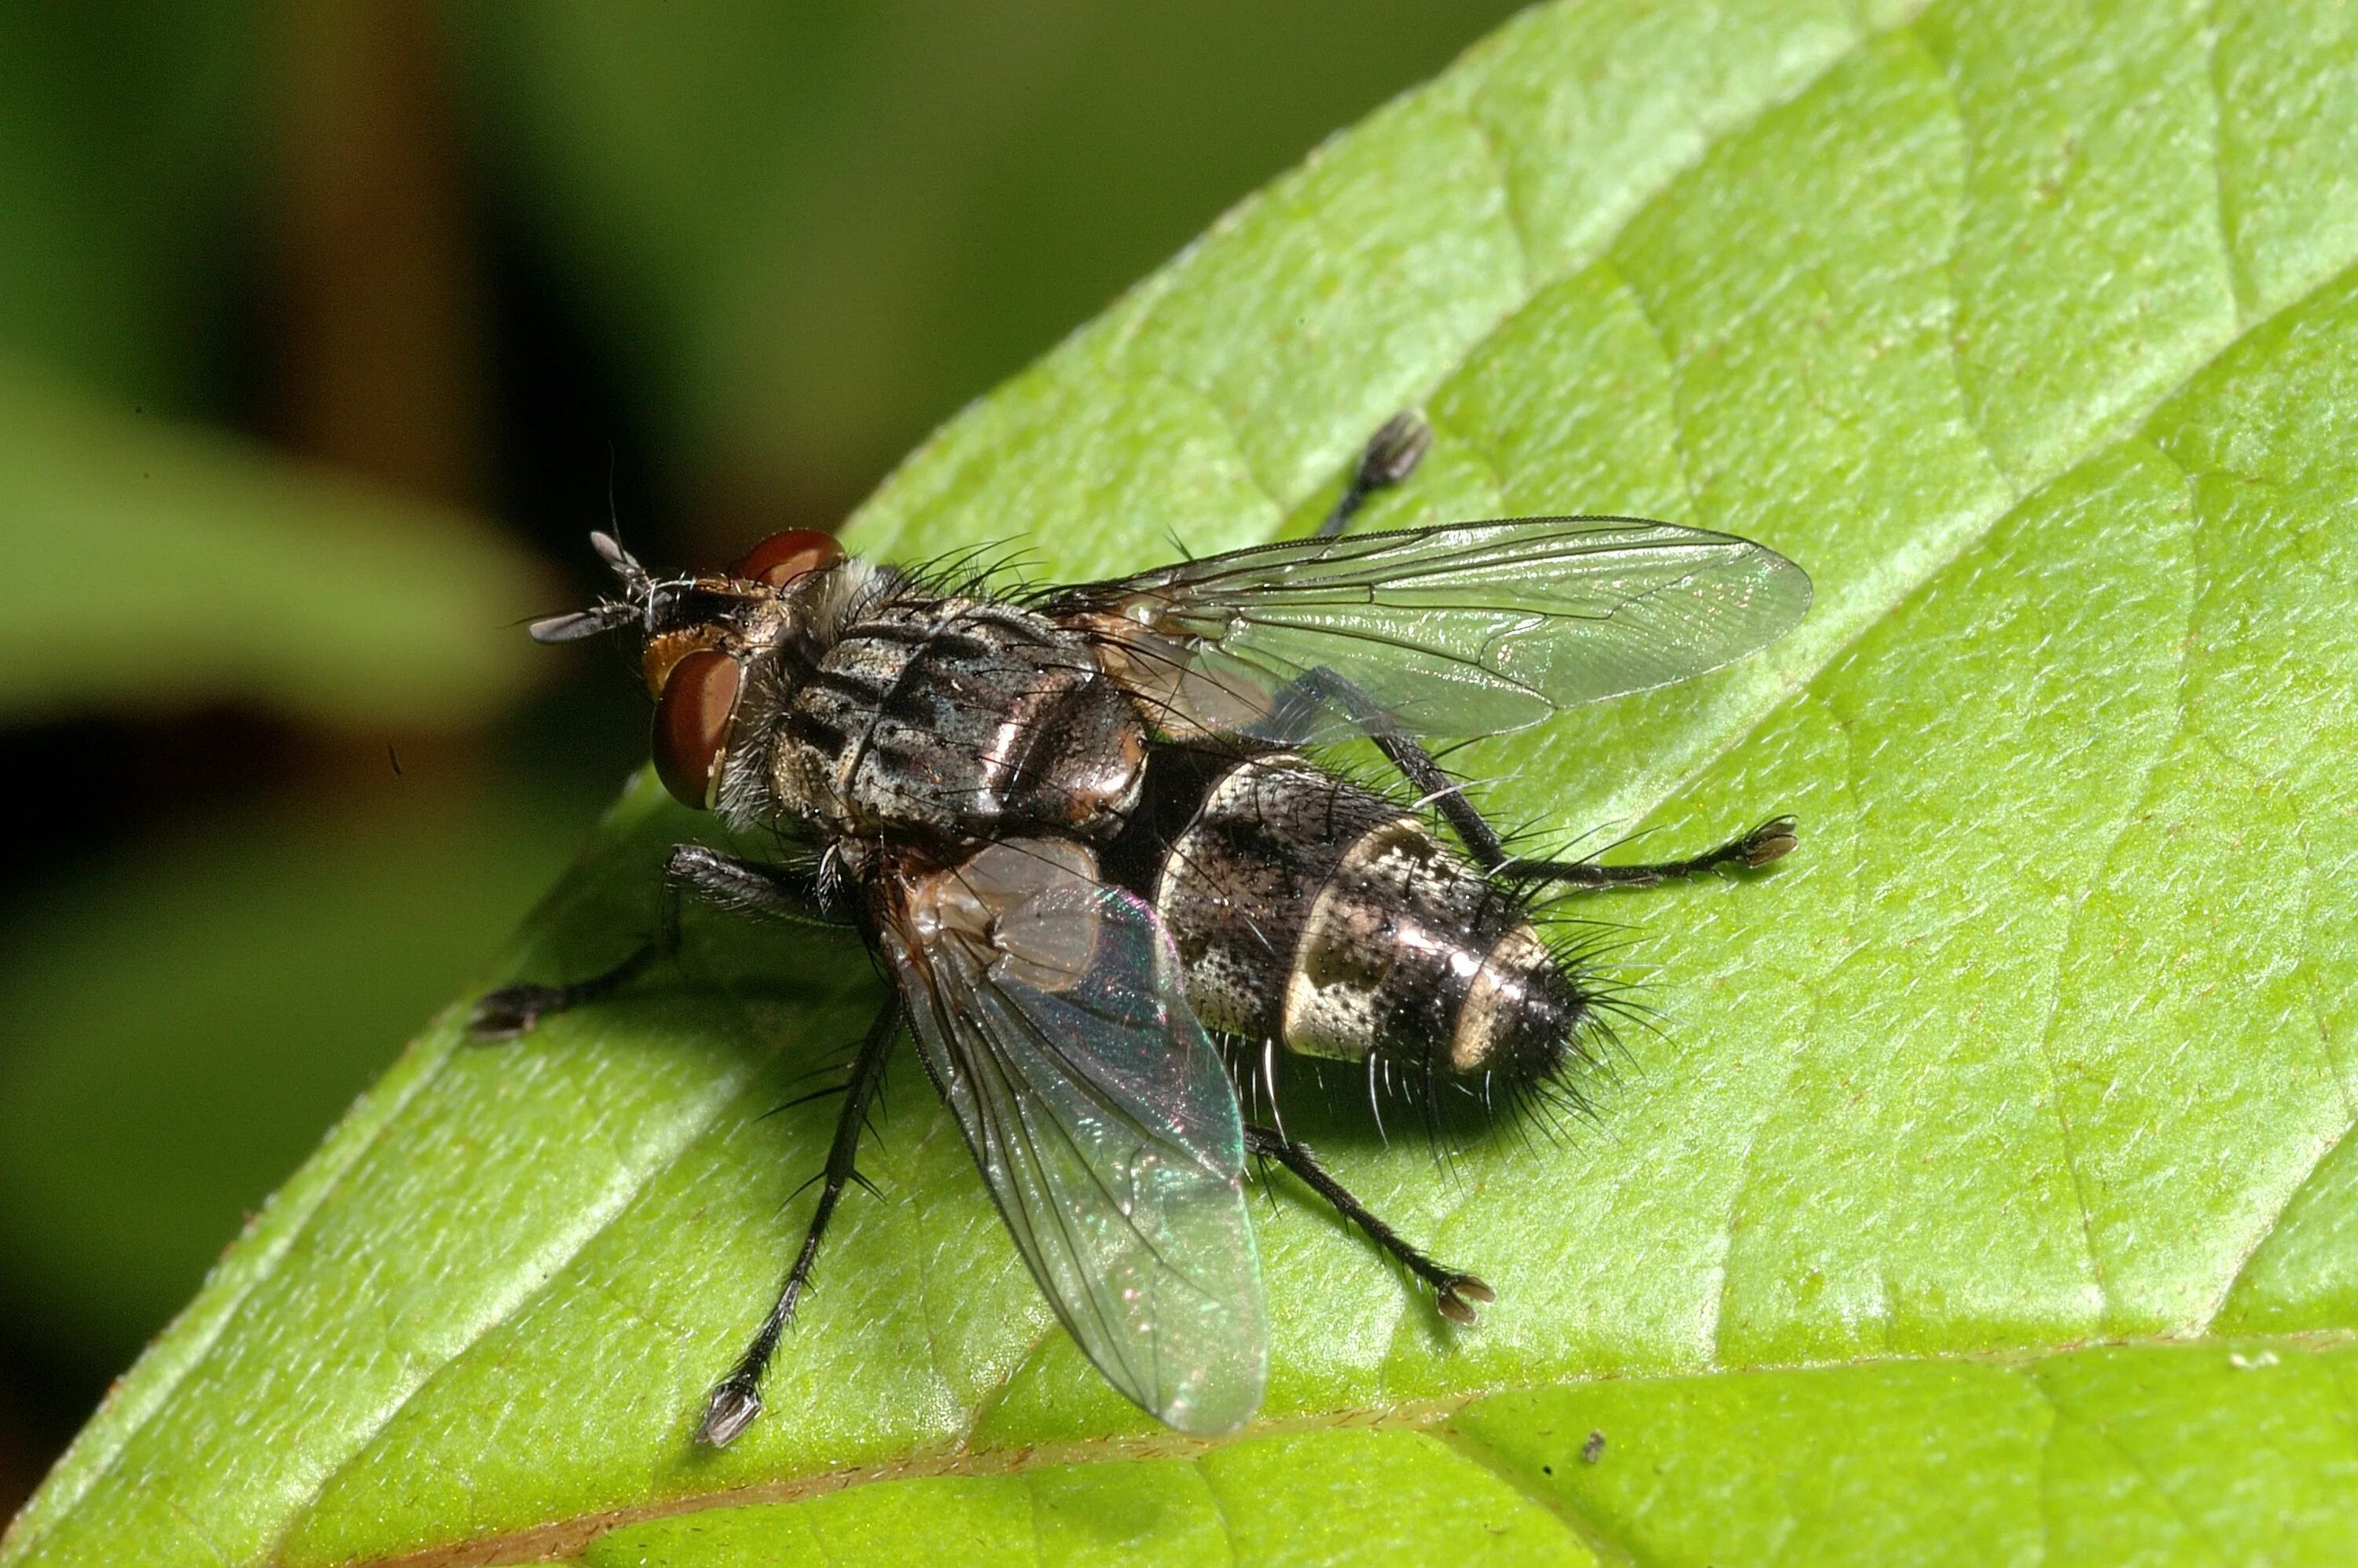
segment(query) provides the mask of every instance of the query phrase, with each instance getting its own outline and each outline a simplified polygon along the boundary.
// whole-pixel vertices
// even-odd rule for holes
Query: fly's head
[[[545,644],[568,642],[633,628],[642,639],[642,671],[655,704],[652,752],[658,774],[676,798],[697,810],[715,806],[752,671],[785,643],[819,642],[834,595],[827,590],[848,560],[838,543],[825,533],[797,529],[775,534],[753,547],[726,573],[656,579],[611,535],[593,532],[592,544],[621,581],[622,594],[583,611],[535,622],[529,634]]]

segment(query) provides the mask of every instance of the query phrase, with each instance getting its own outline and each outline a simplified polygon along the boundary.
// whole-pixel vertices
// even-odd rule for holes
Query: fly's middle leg
[[[1409,1242],[1326,1171],[1313,1151],[1278,1130],[1247,1122],[1244,1129],[1247,1152],[1257,1157],[1276,1161],[1325,1200],[1434,1293],[1436,1309],[1444,1316],[1460,1325],[1475,1322],[1476,1304],[1495,1301],[1495,1292],[1476,1276],[1445,1268]]]
[[[760,1381],[810,1279],[819,1246],[845,1188],[859,1178],[856,1169],[857,1147],[870,1105],[882,1083],[885,1062],[903,1016],[897,995],[884,1003],[855,1058],[825,1171],[819,1199],[803,1245],[773,1305],[737,1363],[711,1391],[695,1441],[713,1448],[726,1447],[751,1424],[762,1410]]]
[[[610,969],[580,981],[559,985],[515,984],[491,991],[479,1000],[468,1026],[471,1037],[482,1042],[512,1039],[529,1032],[542,1018],[602,999],[678,948],[680,903],[686,895],[732,913],[773,915],[811,924],[841,925],[826,912],[816,874],[796,869],[763,865],[727,855],[697,843],[675,844],[665,864],[654,934],[632,955]]]

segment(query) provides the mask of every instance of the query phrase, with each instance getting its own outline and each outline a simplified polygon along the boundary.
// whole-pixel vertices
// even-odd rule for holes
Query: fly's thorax
[[[860,610],[785,696],[767,751],[768,784],[779,803],[837,836],[876,835],[940,844],[970,844],[1025,834],[1066,834],[1098,839],[1117,830],[1141,786],[1146,764],[1146,730],[1135,704],[1106,676],[1082,638],[1020,607],[982,600],[940,597],[904,589]]]
[[[1293,1054],[1333,1060],[1397,1064],[1412,1076],[1529,1081],[1553,1072],[1586,1016],[1584,994],[1534,931],[1521,895],[1486,878],[1420,819],[1383,796],[1324,771],[1299,755],[1282,752],[1239,760],[1201,784],[1200,804],[1184,827],[1168,838],[1153,894],[1181,955],[1189,1001],[1207,1026],[1249,1039],[1275,1039]]]

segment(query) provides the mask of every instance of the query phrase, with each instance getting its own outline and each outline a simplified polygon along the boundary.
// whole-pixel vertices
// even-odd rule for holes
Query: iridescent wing
[[[1109,673],[1155,709],[1168,732],[1241,734],[1290,742],[1329,741],[1366,730],[1372,710],[1409,735],[1467,736],[1519,730],[1558,709],[1685,679],[1768,645],[1799,622],[1811,602],[1811,581],[1799,567],[1765,546],[1730,535],[1644,520],[1587,517],[1512,520],[1281,543],[1174,565],[1130,578],[1051,591],[1037,608],[1091,637]],[[1367,705],[1337,700],[1311,676],[1339,676]]]
[[[1091,851],[1063,840],[1010,840],[984,848],[957,868],[913,881],[882,928],[882,945],[896,972],[923,1061],[949,1107],[1031,1272],[1076,1344],[1118,1390],[1177,1431],[1210,1436],[1237,1429],[1259,1410],[1266,1379],[1267,1332],[1257,1251],[1242,1195],[1243,1131],[1234,1091],[1222,1062],[1183,998],[1175,951],[1151,907],[1125,892],[1098,885]]]

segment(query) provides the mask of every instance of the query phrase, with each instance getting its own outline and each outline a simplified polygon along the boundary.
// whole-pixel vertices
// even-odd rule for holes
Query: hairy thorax
[[[766,755],[776,797],[830,838],[881,838],[949,848],[1031,834],[1099,839],[1118,830],[1143,780],[1148,734],[1134,702],[1103,675],[1086,641],[1027,611],[1003,604],[910,592],[886,595],[851,611],[809,667],[793,672]]]

